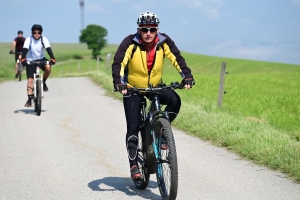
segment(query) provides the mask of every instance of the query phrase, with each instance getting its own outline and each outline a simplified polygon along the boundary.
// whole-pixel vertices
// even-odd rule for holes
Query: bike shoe
[[[15,78],[18,78],[18,73],[16,73],[15,76]]]
[[[131,167],[130,171],[131,173],[131,177],[133,181],[137,181],[141,179],[142,175],[139,170],[139,168],[135,165]]]
[[[48,91],[48,88],[45,82],[43,84],[43,91],[46,92]]]
[[[31,107],[32,106],[31,101],[32,100],[27,100],[26,105],[25,103],[25,107]]]
[[[166,137],[164,133],[164,130],[162,130],[161,137],[161,142],[162,140],[161,145],[161,149],[163,150],[167,150],[168,148],[167,141]]]

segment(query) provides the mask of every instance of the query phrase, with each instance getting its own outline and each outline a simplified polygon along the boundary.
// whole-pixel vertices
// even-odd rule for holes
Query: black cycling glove
[[[193,78],[186,78],[182,80],[182,84],[185,86],[186,85],[191,85],[189,86],[195,85],[195,82]]]
[[[56,61],[55,59],[51,59],[50,62],[51,65],[55,65]]]
[[[12,49],[9,53],[9,54],[13,54],[13,53]]]
[[[116,86],[115,84],[115,89],[120,92],[122,92],[122,90],[127,90],[127,85],[125,84],[117,84]]]

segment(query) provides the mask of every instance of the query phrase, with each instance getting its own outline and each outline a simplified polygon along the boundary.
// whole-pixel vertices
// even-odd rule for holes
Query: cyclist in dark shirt
[[[19,60],[22,52],[22,51],[25,40],[25,38],[23,36],[23,31],[19,30],[21,31],[18,31],[18,37],[15,38],[13,42],[11,47],[11,51],[8,53],[13,54],[13,53],[15,49],[15,63],[16,61],[15,69],[16,73],[15,78],[18,78],[18,62],[17,64],[18,58]]]

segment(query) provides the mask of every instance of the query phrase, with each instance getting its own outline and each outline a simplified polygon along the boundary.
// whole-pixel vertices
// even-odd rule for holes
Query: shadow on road
[[[36,113],[33,108],[29,109],[25,109],[15,110],[14,113],[19,114],[17,113],[30,114],[36,115]],[[41,110],[41,112],[46,112],[46,110]]]
[[[140,190],[136,188],[133,182],[130,178],[122,177],[105,177],[105,178],[92,181],[92,182],[88,183],[88,186],[91,190],[96,191],[120,191],[125,193],[126,195],[131,196],[138,196],[145,199],[161,199],[161,196],[158,195],[152,192],[149,188],[157,188],[157,183],[150,180],[149,183],[148,187],[144,190]]]

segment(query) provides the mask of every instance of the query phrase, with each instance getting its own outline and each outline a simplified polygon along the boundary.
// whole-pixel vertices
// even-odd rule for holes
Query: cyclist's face
[[[153,41],[155,38],[158,32],[158,27],[152,27],[148,25],[143,25],[139,28],[138,29],[138,33],[140,34],[143,41],[143,42],[148,43],[154,42]],[[146,32],[141,30],[141,28],[144,28],[142,27],[147,28],[148,28],[148,31]],[[152,32],[150,31],[150,27],[151,29],[156,28],[156,31]]]
[[[22,38],[23,36],[23,34],[21,33],[17,35],[19,36],[17,37]]]
[[[33,37],[37,40],[38,39],[41,37],[41,31],[38,29],[34,29],[32,32]]]

